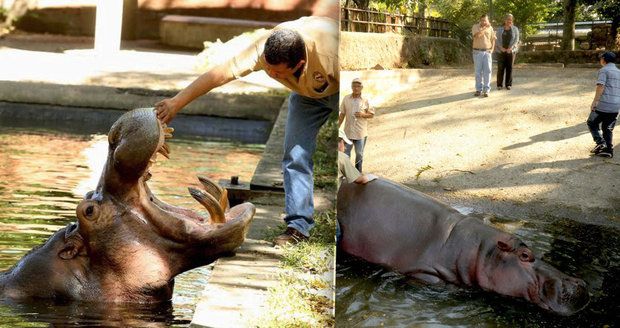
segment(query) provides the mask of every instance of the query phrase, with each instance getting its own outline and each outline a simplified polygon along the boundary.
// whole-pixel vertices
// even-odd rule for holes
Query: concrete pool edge
[[[177,90],[156,90],[137,88],[117,88],[105,86],[57,84],[38,82],[16,81],[0,81],[0,101],[19,103],[26,103],[106,109],[115,109],[126,110],[143,107],[152,107],[156,102],[176,94]],[[184,109],[183,113],[189,115],[197,115],[244,119],[265,120],[273,122],[277,118],[284,96],[267,93],[245,93],[233,94],[212,92],[195,100]]]

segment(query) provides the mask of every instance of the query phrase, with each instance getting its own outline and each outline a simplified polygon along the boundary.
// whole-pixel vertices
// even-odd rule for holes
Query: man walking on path
[[[298,242],[307,239],[314,224],[313,183],[313,168],[312,157],[316,148],[316,139],[319,129],[327,120],[330,113],[337,108],[339,96],[339,68],[338,57],[339,33],[338,24],[335,20],[324,17],[303,17],[297,20],[283,23],[259,37],[243,51],[225,62],[210,69],[172,98],[166,99],[156,104],[158,118],[167,123],[189,102],[215,88],[259,70],[265,70],[267,74],[289,88],[292,92],[289,98],[288,112],[284,139],[284,156],[282,164],[285,194],[286,231],[274,240],[274,244],[279,245]]]
[[[620,109],[620,70],[615,66],[616,56],[613,52],[605,52],[600,57],[599,61],[603,68],[599,70],[595,95],[591,107],[591,111],[587,121],[587,124],[596,145],[591,151],[594,155],[611,158],[613,157],[613,131]],[[601,136],[600,129],[602,129],[602,138]]]
[[[479,23],[473,25],[472,29],[473,43],[473,49],[472,53],[474,62],[475,74],[475,85],[476,91],[474,95],[479,96],[488,97],[491,87],[490,83],[491,77],[492,57],[492,53],[495,47],[496,36],[488,20],[488,16],[485,14],[480,17]]]
[[[363,154],[368,134],[367,130],[368,120],[374,117],[375,111],[370,105],[367,99],[362,96],[362,92],[363,86],[362,81],[358,78],[354,78],[351,83],[352,93],[344,97],[340,106],[339,119],[338,126],[340,127],[344,120],[345,124],[344,131],[347,137],[352,141],[352,145],[346,144],[345,152],[349,157],[354,146],[356,157],[355,166],[358,171],[362,172]]]

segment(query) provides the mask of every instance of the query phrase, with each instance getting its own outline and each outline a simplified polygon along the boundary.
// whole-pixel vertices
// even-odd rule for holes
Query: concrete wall
[[[588,50],[578,51],[561,51],[531,51],[518,53],[516,59],[517,63],[552,63],[575,64],[598,64],[599,60],[598,57],[603,51]],[[620,55],[620,51],[616,51],[616,55]]]
[[[295,19],[302,16],[315,15],[325,15],[336,17],[339,13],[337,0],[212,0],[206,1],[184,0],[124,0],[138,10],[131,17],[134,22],[132,36],[136,38],[142,38],[159,39],[159,25],[162,18],[168,14],[253,20],[272,22],[281,22]],[[30,2],[30,10],[17,22],[17,27],[26,31],[74,35],[86,35],[90,36],[94,34],[95,14],[95,0],[20,0]],[[9,8],[13,5],[11,1],[3,0],[3,6]]]
[[[341,32],[340,51],[340,67],[345,70],[357,70],[373,68],[391,69],[396,68],[412,68],[435,67],[445,65],[460,64],[471,61],[469,50],[461,46],[457,40],[444,38],[409,36],[391,33],[375,33]]]

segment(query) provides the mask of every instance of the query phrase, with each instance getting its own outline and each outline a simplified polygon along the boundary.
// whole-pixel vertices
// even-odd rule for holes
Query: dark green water
[[[49,236],[59,229],[76,220],[75,208],[85,193],[95,188],[107,153],[107,136],[100,134],[91,135],[53,132],[48,130],[19,129],[0,127],[0,271],[9,268],[33,247],[46,241]],[[89,303],[54,304],[44,301],[18,304],[14,303],[0,302],[0,327],[94,327],[98,326],[129,327],[187,327],[193,315],[194,305],[207,283],[210,267],[201,267],[176,277],[174,299],[166,304],[154,306],[120,305]],[[201,210],[201,206],[191,198],[187,191],[188,186],[198,187],[197,173],[216,180],[238,175],[242,181],[249,181],[265,146],[220,142],[194,141],[173,139],[169,141],[171,149],[171,160],[161,157],[151,170],[153,177],[149,183],[153,191],[160,199],[175,205]]]
[[[547,312],[522,300],[501,296],[475,289],[461,288],[453,285],[431,286],[414,282],[401,275],[339,252],[337,267],[336,311],[337,327],[537,327],[615,327],[620,321],[620,229],[615,225],[605,226],[586,224],[563,218],[546,217],[542,218],[525,218],[516,220],[496,218],[491,221],[499,227],[516,234],[528,244],[539,257],[569,275],[580,277],[587,281],[592,300],[586,309],[570,317],[561,317]]]

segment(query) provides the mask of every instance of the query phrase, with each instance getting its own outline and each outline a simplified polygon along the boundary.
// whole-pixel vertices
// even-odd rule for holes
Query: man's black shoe
[[[276,237],[273,242],[275,246],[283,246],[289,244],[296,244],[300,242],[308,240],[308,238],[300,232],[294,228],[288,227],[284,233]]]
[[[597,154],[604,150],[606,147],[607,146],[603,143],[599,144],[597,144],[590,152],[590,153],[595,154]]]
[[[481,95],[481,91],[477,91],[474,93],[474,97],[475,96],[477,97]]]
[[[596,156],[608,158],[613,158],[613,150],[607,149],[609,148],[606,148],[601,151],[595,154]]]

